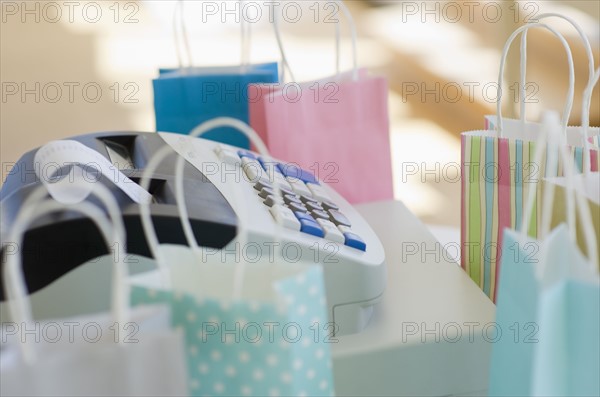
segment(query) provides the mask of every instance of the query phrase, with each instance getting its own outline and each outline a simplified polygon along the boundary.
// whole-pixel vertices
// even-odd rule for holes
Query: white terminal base
[[[442,252],[443,248],[420,221],[401,202],[384,202],[357,206],[358,210],[379,236],[386,252],[387,274],[387,286],[380,303],[375,306],[370,324],[361,333],[341,336],[332,346],[336,394],[340,396],[419,396],[486,395],[490,355],[495,329],[485,325],[494,322],[495,308],[492,303],[458,265],[447,260],[453,255]],[[419,250],[414,252],[415,243]]]

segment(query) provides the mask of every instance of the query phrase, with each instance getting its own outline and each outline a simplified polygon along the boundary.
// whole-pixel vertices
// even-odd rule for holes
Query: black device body
[[[30,293],[37,291],[81,264],[108,252],[104,239],[91,220],[75,212],[64,211],[48,215],[36,220],[26,231],[22,244],[3,241],[3,250],[9,256],[14,249],[22,249],[25,279]],[[184,172],[185,200],[193,231],[199,246],[221,249],[236,237],[237,230],[237,218],[233,209],[218,189],[197,169],[186,161]],[[100,153],[136,183],[140,180],[145,167],[153,155],[166,144],[159,134],[138,132],[111,132],[90,134],[65,139],[75,140]],[[174,151],[160,165],[152,177],[149,191],[153,197],[151,215],[160,243],[187,245],[176,203],[174,169],[178,154]],[[4,224],[10,229],[27,196],[42,184],[34,172],[34,157],[37,149],[23,155],[8,174],[0,192],[0,203]],[[98,181],[110,189],[120,206],[126,229],[126,253],[152,257],[140,219],[140,206],[122,191],[108,178],[102,176]],[[0,298],[4,299],[2,275],[0,271]],[[88,200],[104,209],[103,205],[92,196]]]

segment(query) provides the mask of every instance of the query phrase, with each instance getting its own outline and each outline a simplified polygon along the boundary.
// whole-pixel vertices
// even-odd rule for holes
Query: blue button
[[[251,159],[257,160],[256,156],[252,153],[248,151],[243,150],[239,150],[238,153],[238,154],[240,158],[247,157]]]
[[[304,219],[300,219],[301,227],[301,232],[312,235],[318,237],[323,238],[325,235],[324,231],[316,222]]]
[[[315,176],[310,172],[306,170],[302,169],[297,166],[290,164],[281,164],[280,162],[279,167],[281,172],[284,176],[303,181],[303,182],[307,183],[311,183],[319,185],[319,183]]]
[[[354,233],[346,232],[345,234],[344,232],[345,240],[345,245],[362,251],[366,251],[366,244],[362,238],[355,234]]]
[[[294,212],[295,215],[300,221],[305,220],[309,222],[317,223],[316,222],[316,220],[310,215],[305,212],[297,211]]]
[[[258,160],[259,162],[262,166],[265,171],[269,171],[272,169],[276,172],[281,173],[278,163],[273,161],[274,160],[269,160],[259,156]]]

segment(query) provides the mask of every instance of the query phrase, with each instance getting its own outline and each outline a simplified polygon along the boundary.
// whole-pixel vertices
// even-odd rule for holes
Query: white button
[[[274,178],[274,174],[278,172],[275,170],[275,166],[276,165],[267,163],[263,166],[266,168],[266,171],[265,171],[269,178],[270,179]]]
[[[325,238],[332,241],[340,243],[345,243],[345,238],[341,231],[331,221],[322,219],[317,219],[317,221],[324,230],[325,234]]]
[[[241,160],[240,159],[238,155],[233,151],[226,149],[224,149],[220,151],[219,156],[220,160],[226,163],[231,164],[239,164]]]
[[[224,149],[224,147],[222,145],[218,144],[216,146],[215,144],[214,150],[215,154],[220,155],[220,154]]]
[[[280,174],[275,172],[275,176],[274,180],[270,178],[269,179],[270,182],[274,185],[275,185],[275,181],[280,188],[283,188],[289,190],[293,190],[292,187],[285,178]]]
[[[265,173],[262,167],[258,161],[251,159],[247,157],[242,157],[242,167],[247,176],[251,182],[255,183],[263,177]]]
[[[296,217],[291,210],[286,207],[279,205],[275,205],[269,210],[277,223],[288,229],[299,231],[301,230],[301,225],[299,221]]]
[[[311,192],[303,181],[299,181],[298,179],[287,177],[287,180],[296,194],[300,195],[304,195],[308,197],[312,197],[312,193]]]
[[[273,178],[275,174],[280,174],[278,167],[276,162],[273,162],[265,159],[263,163],[264,167],[266,171],[265,171],[269,178],[271,179]]]
[[[282,205],[284,204],[282,199],[280,197],[272,196],[274,195],[270,195],[264,200],[264,204],[270,207],[272,207],[278,205]]]
[[[306,184],[310,190],[315,198],[319,201],[323,202],[324,201],[330,201],[330,199],[324,188],[322,186],[311,183]]]
[[[346,226],[341,225],[337,228],[343,233],[354,233],[352,229],[351,228]]]

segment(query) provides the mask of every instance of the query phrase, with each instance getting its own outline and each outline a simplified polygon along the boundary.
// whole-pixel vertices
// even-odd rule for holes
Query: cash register
[[[249,240],[260,245],[275,241],[300,248],[293,259],[319,263],[323,266],[330,321],[337,323],[332,350],[336,394],[343,396],[485,395],[491,347],[480,330],[494,320],[494,306],[457,265],[447,261],[448,255],[439,255],[440,260],[428,261],[403,251],[405,241],[429,249],[440,246],[427,229],[401,202],[375,203],[353,207],[330,186],[299,166],[219,143],[171,133],[105,132],[66,138],[92,150],[137,185],[150,157],[167,144],[173,152],[152,176],[149,190],[151,215],[161,244],[187,244],[179,217],[175,197],[174,162],[178,155],[187,159],[184,170],[185,200],[194,236],[200,245],[214,251],[227,250],[239,239],[240,200],[233,193],[232,182],[243,192],[244,216],[248,216]],[[73,300],[69,293],[77,294],[76,286],[67,294],[48,296],[46,286],[60,282],[81,264],[106,253],[101,238],[91,222],[67,211],[37,220],[24,235],[23,266],[35,313],[37,303],[51,311],[48,302]],[[10,227],[23,201],[42,183],[34,170],[36,149],[23,155],[8,175],[0,193],[3,227]],[[97,180],[111,190],[120,205],[127,232],[127,252],[144,257],[151,256],[141,223],[139,204],[104,175]],[[109,269],[102,268],[98,278],[109,282]],[[101,284],[91,295],[102,294]],[[272,194],[278,186],[283,195]]]

